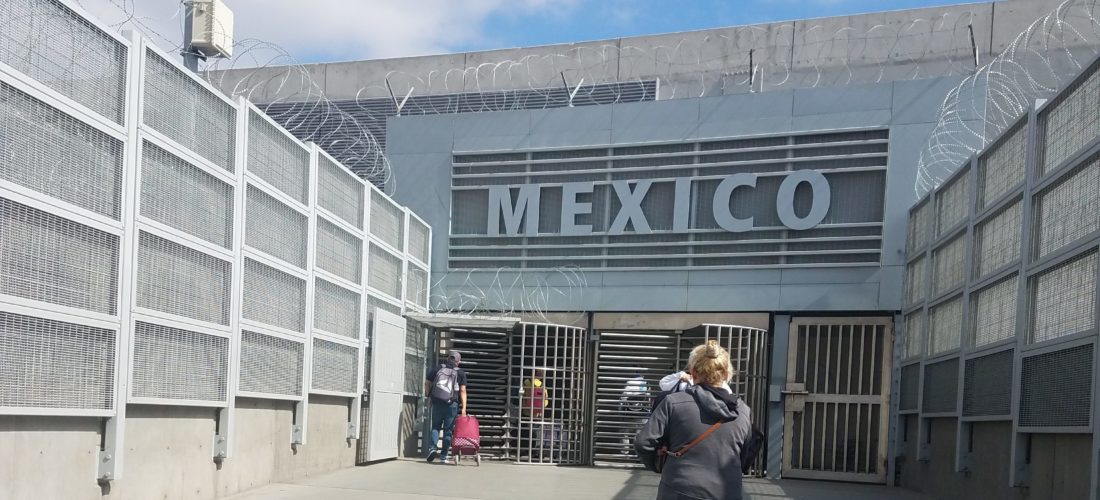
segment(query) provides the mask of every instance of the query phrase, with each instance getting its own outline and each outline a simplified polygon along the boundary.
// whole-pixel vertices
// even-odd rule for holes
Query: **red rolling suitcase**
[[[477,418],[471,415],[466,416],[458,416],[455,421],[452,439],[451,453],[457,466],[461,456],[466,455],[473,455],[477,465],[480,465],[480,435],[479,424]]]

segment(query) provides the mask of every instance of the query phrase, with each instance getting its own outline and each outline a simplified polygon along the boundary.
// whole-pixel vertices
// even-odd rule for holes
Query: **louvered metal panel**
[[[136,304],[141,307],[226,326],[230,324],[230,311],[231,263],[153,234],[141,231],[138,239]]]
[[[137,320],[134,331],[134,339],[131,395],[136,398],[164,400],[205,401],[213,403],[222,403],[226,402],[229,347],[229,338],[149,323]]]
[[[352,226],[363,229],[363,221],[365,209],[365,198],[366,188],[364,184],[355,178],[353,174],[329,159],[324,155],[318,155],[319,167],[318,172],[317,205],[331,212]]]
[[[1100,229],[1100,155],[1094,155],[1072,173],[1036,197],[1035,201],[1033,225],[1038,229],[1033,244],[1035,257],[1043,257]]]
[[[972,294],[972,329],[974,346],[978,347],[1014,337],[1016,333],[1016,321],[1018,286],[1018,278],[1014,275],[977,291]]]
[[[935,233],[938,238],[961,223],[968,213],[968,196],[970,172],[968,171],[957,177],[937,192],[936,201],[936,228]]]
[[[354,283],[361,283],[362,275],[362,247],[363,243],[361,239],[322,217],[317,217],[316,236],[316,263],[317,267]]]
[[[314,328],[333,334],[356,339],[360,338],[360,316],[361,302],[359,294],[317,277],[315,291],[314,322]]]
[[[263,334],[243,329],[241,333],[240,370],[240,390],[256,394],[267,394],[281,396],[301,396],[303,384],[304,345],[300,342]]]
[[[966,240],[965,235],[960,235],[933,251],[932,258],[933,269],[932,276],[933,297],[962,285],[966,278],[965,264],[966,252]]]
[[[46,86],[119,124],[124,122],[127,56],[127,49],[125,45],[57,0],[8,0],[0,4],[0,19],[4,19],[4,29],[0,31],[0,61],[27,75]]]
[[[249,185],[247,189],[245,236],[245,244],[251,247],[283,260],[302,269],[306,267],[308,236],[308,217],[287,205],[255,186]]]
[[[962,328],[963,301],[961,297],[957,297],[930,309],[928,354],[933,355],[960,348]]]
[[[959,368],[959,358],[953,358],[948,360],[926,365],[924,369],[922,413],[949,413],[957,411],[957,403]]]
[[[306,293],[306,281],[300,278],[249,258],[244,258],[244,265],[242,318],[302,333],[305,332]]]
[[[311,389],[320,390],[355,395],[357,390],[358,365],[359,353],[358,348],[321,339],[313,338],[313,347],[312,376]]]
[[[514,428],[505,404],[514,388],[509,386],[509,358],[510,333],[464,329],[448,331],[446,338],[451,342],[452,348],[461,353],[463,370],[467,373],[468,387],[468,413],[478,417],[481,428],[482,455],[499,458],[512,458],[515,452]]]
[[[1030,286],[1031,317],[1031,342],[1041,342],[1085,331],[1095,327],[1097,262],[1097,253],[1093,251],[1050,269],[1032,278]]]
[[[1047,173],[1069,159],[1083,147],[1100,134],[1100,109],[1095,104],[1096,97],[1100,92],[1100,73],[1095,62],[1072,84],[1060,93],[1040,116],[1042,156],[1040,162],[1041,173]]]
[[[234,158],[236,118],[236,108],[198,82],[195,76],[185,72],[171,64],[150,48],[146,51],[144,83],[143,123],[216,165],[230,172],[235,171]]]
[[[122,188],[123,150],[122,142],[18,90],[4,82],[0,82],[0,130],[8,132],[0,134],[0,149],[3,153],[3,159],[0,163],[0,178],[119,221]],[[6,33],[0,33],[0,55],[2,52]],[[11,5],[0,5],[0,12]]]
[[[233,186],[153,144],[146,140],[142,146],[142,170],[139,214],[225,248],[231,250],[234,220]]]
[[[400,300],[402,296],[403,276],[403,262],[401,258],[390,253],[381,247],[371,244],[368,251],[368,286],[378,291]]]
[[[249,111],[247,170],[294,199],[304,204],[309,203],[310,152],[279,128],[254,111]]]
[[[1024,180],[1025,171],[1027,138],[1027,122],[1023,121],[1003,134],[1001,139],[979,160],[978,208],[986,207],[1017,186]]]
[[[1008,416],[1011,410],[1011,398],[1014,352],[1012,349],[966,360],[965,367],[962,416]]]
[[[0,198],[0,293],[13,296],[112,315],[117,313],[119,237],[4,198]]]
[[[904,411],[913,411],[918,410],[920,383],[920,363],[904,366],[901,370],[899,401],[899,410]]]
[[[974,272],[976,278],[984,276],[1018,260],[1020,256],[1022,223],[1022,202],[1016,202],[989,219],[981,223],[975,230],[974,255]]]
[[[400,206],[376,192],[371,195],[370,220],[370,234],[399,251],[404,251],[404,225],[405,215]]]
[[[1084,427],[1090,425],[1093,371],[1093,343],[1047,353],[1024,357],[1022,361],[1020,394],[1019,425],[1023,427]]]
[[[105,410],[114,409],[114,391],[116,332],[112,330],[0,311],[0,407]]]

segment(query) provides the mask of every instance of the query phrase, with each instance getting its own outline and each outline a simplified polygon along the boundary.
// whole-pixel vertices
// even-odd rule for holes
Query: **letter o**
[[[794,230],[805,230],[813,228],[822,222],[826,216],[831,205],[831,189],[825,176],[816,170],[797,170],[788,175],[780,185],[776,201],[776,207],[779,218],[783,225]],[[811,208],[806,217],[798,217],[795,213],[795,195],[798,185],[804,182],[809,183],[812,190],[812,197]]]

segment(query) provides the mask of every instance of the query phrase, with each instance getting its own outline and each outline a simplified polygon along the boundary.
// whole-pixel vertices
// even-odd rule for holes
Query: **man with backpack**
[[[465,416],[467,409],[467,374],[459,367],[461,360],[461,353],[451,350],[444,361],[427,375],[426,388],[431,404],[431,430],[429,434],[430,443],[427,461],[433,463],[438,457],[446,464],[451,447],[455,420],[458,414]],[[436,448],[441,428],[443,432],[442,449]]]

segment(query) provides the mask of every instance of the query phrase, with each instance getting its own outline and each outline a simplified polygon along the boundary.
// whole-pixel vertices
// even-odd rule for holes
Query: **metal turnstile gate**
[[[509,412],[514,423],[511,430],[515,445],[515,462],[525,464],[546,464],[577,465],[584,464],[588,457],[585,449],[588,336],[586,329],[560,325],[521,323],[511,340]]]
[[[508,395],[510,331],[456,329],[449,331],[444,339],[449,340],[452,348],[460,352],[462,356],[461,368],[467,373],[468,394],[467,413],[478,418],[480,426],[482,456],[504,459],[511,458],[514,445],[511,441],[510,429],[511,425],[506,406]]]
[[[891,317],[865,318],[797,318],[792,321],[785,403],[784,451],[783,477],[885,483],[886,471],[892,338]]]
[[[592,421],[592,464],[599,466],[640,466],[633,444],[635,435],[648,418],[653,398],[660,392],[659,379],[677,370],[677,332],[615,332],[603,331],[598,334],[595,355],[595,389]]]

